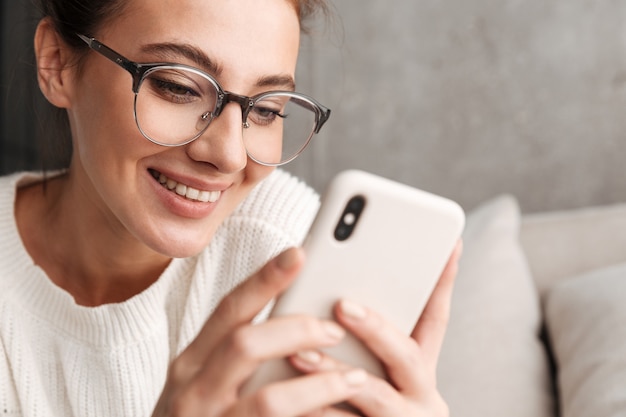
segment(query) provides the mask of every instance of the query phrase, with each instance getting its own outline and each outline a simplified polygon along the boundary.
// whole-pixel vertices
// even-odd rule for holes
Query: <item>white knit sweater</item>
[[[165,381],[168,365],[193,339],[220,299],[236,285],[285,248],[300,244],[318,208],[319,200],[314,191],[285,172],[277,171],[256,188],[220,228],[205,251],[193,258],[173,260],[157,282],[143,292],[122,303],[89,308],[77,305],[69,294],[53,284],[27,254],[18,234],[14,216],[15,187],[34,179],[34,175],[22,174],[0,178],[0,415],[32,417],[70,416],[137,417],[150,415]]]

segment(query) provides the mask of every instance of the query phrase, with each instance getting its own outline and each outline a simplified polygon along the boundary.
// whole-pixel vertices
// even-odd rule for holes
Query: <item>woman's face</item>
[[[241,107],[230,102],[199,139],[185,146],[169,148],[153,144],[142,136],[134,122],[131,74],[93,51],[87,57],[75,82],[69,113],[75,149],[69,177],[81,187],[82,203],[96,208],[95,222],[104,219],[122,239],[136,239],[158,252],[173,257],[190,256],[200,251],[210,240],[218,226],[272,169],[252,162],[247,157],[242,138]],[[299,42],[299,23],[293,4],[286,0],[131,0],[122,16],[117,17],[92,36],[129,59],[138,62],[171,62],[188,64],[211,73],[226,90],[248,96],[269,90],[286,89],[285,78],[294,78]],[[181,196],[165,187],[154,177],[162,174],[171,181],[199,191],[212,201],[204,202]]]

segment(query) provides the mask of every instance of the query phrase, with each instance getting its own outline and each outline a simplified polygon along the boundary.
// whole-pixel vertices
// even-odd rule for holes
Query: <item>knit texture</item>
[[[156,282],[146,290],[124,302],[93,307],[78,306],[69,294],[53,284],[27,253],[20,239],[14,217],[15,188],[39,177],[32,174],[17,174],[0,179],[0,415],[32,417],[69,416],[91,417],[132,416],[150,416],[164,384],[169,363],[192,341],[221,298],[234,287],[284,249],[301,244],[319,206],[319,199],[314,191],[287,173],[277,170],[259,185],[218,230],[208,247],[198,257],[174,259]]]

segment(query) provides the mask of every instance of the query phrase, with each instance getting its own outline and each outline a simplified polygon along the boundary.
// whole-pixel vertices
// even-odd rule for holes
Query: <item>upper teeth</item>
[[[177,193],[179,195],[191,200],[203,202],[209,202],[213,203],[217,201],[221,195],[221,191],[202,191],[181,183],[179,183],[167,177],[163,174],[154,171],[153,176],[166,188]]]

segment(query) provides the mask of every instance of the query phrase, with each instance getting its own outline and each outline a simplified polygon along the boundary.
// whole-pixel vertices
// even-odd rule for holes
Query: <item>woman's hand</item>
[[[290,249],[279,256],[239,286],[220,303],[197,337],[179,357],[171,364],[166,384],[152,417],[189,417],[193,416],[222,417],[234,416],[261,417],[299,416],[344,400],[356,396],[368,380],[363,370],[339,369],[269,385],[250,395],[240,398],[239,391],[244,382],[250,377],[260,363],[269,359],[290,356],[301,351],[314,351],[320,348],[337,344],[343,337],[346,331],[334,322],[302,316],[294,316],[270,320],[253,326],[251,321],[266,304],[286,289],[297,275],[302,266],[304,257],[301,249]],[[356,325],[355,328],[367,333],[367,327]]]
[[[419,416],[436,417],[448,415],[448,408],[438,391],[436,385],[436,367],[448,322],[453,285],[458,269],[458,261],[462,251],[462,242],[459,241],[411,336],[407,336],[385,321],[375,312],[346,300],[339,301],[335,310],[337,320],[349,331],[364,342],[383,363],[388,375],[388,381],[369,375],[362,389],[349,399],[349,403],[368,417],[404,417]],[[292,364],[301,371],[313,375],[330,371],[347,370],[347,366],[339,363],[315,350],[300,353],[291,357]],[[347,415],[341,410],[325,410],[324,416]]]

